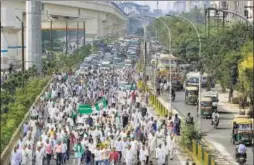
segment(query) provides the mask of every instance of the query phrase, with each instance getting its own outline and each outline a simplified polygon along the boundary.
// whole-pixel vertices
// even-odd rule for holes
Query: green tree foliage
[[[192,140],[200,141],[202,137],[201,135],[195,126],[196,125],[188,124],[184,124],[186,123],[182,124],[181,129],[181,141],[180,141],[183,146],[189,149],[191,149],[192,145]]]
[[[196,62],[200,61],[202,65],[203,70],[209,74],[214,75],[218,83],[220,83],[223,88],[230,88],[231,84],[231,68],[234,63],[239,64],[245,58],[247,53],[252,53],[252,46],[253,38],[252,34],[251,27],[245,23],[239,22],[233,23],[224,28],[222,27],[210,27],[210,32],[208,38],[208,33],[205,29],[202,13],[197,11],[194,10],[188,13],[182,15],[192,21],[196,25],[201,36],[202,47],[201,52],[201,58],[199,58],[199,44],[198,40],[197,35],[194,29],[187,21],[183,21],[182,19],[173,17],[160,17],[160,19],[167,23],[170,29],[172,38],[172,48],[171,52],[176,56],[185,61],[190,63],[194,61]],[[169,42],[168,36],[168,32],[166,28],[160,21],[154,20],[151,24],[149,28],[154,34],[158,33],[158,39],[167,47]],[[240,80],[239,83],[234,87],[245,94],[247,91],[241,87]],[[249,83],[249,86],[252,86],[250,81],[246,81]],[[200,19],[195,20],[195,17]]]

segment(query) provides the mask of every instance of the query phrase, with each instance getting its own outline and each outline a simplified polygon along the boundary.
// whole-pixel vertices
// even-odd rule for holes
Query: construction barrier
[[[188,150],[194,161],[199,165],[216,165],[214,158],[206,151],[202,144],[200,144],[193,140],[192,143],[192,149]],[[163,117],[167,115],[171,115],[169,111],[168,113],[168,108],[163,105],[159,100],[153,90],[151,89],[142,82],[144,81],[140,81],[139,83],[138,81],[138,88],[141,89],[145,89],[142,91],[147,92],[149,92],[149,104],[152,105],[155,110],[155,113],[160,116]]]

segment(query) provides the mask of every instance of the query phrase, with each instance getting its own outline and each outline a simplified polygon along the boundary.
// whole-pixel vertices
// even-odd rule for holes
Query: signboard
[[[90,114],[95,111],[100,111],[101,108],[106,108],[107,106],[107,102],[105,98],[103,97],[100,101],[96,102],[95,105],[84,104],[80,104],[78,108],[78,112],[81,114]]]

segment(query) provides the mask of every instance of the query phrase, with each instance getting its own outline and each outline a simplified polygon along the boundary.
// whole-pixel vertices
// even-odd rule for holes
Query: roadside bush
[[[180,144],[188,149],[191,149],[192,145],[192,140],[200,141],[202,137],[202,136],[196,127],[196,126],[191,124],[187,124],[183,123],[181,127],[181,139]]]
[[[1,124],[2,129],[1,132],[1,140],[2,146],[1,151],[3,150],[5,146],[9,143],[13,134],[14,133],[28,111],[32,104],[36,98],[40,93],[50,79],[50,76],[48,76],[41,79],[42,78],[34,78],[29,81],[25,86],[22,90],[22,88],[18,88],[15,93],[15,102],[10,102],[5,106],[8,110],[8,112],[1,116],[3,121]]]

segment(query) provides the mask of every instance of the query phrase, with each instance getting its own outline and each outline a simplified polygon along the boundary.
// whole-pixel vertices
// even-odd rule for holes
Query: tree
[[[245,101],[247,97],[249,97],[251,102],[252,108],[253,106],[253,56],[252,52],[249,52],[247,56],[240,62],[238,66],[239,70],[239,84],[241,92],[243,92],[245,99],[244,99]]]

